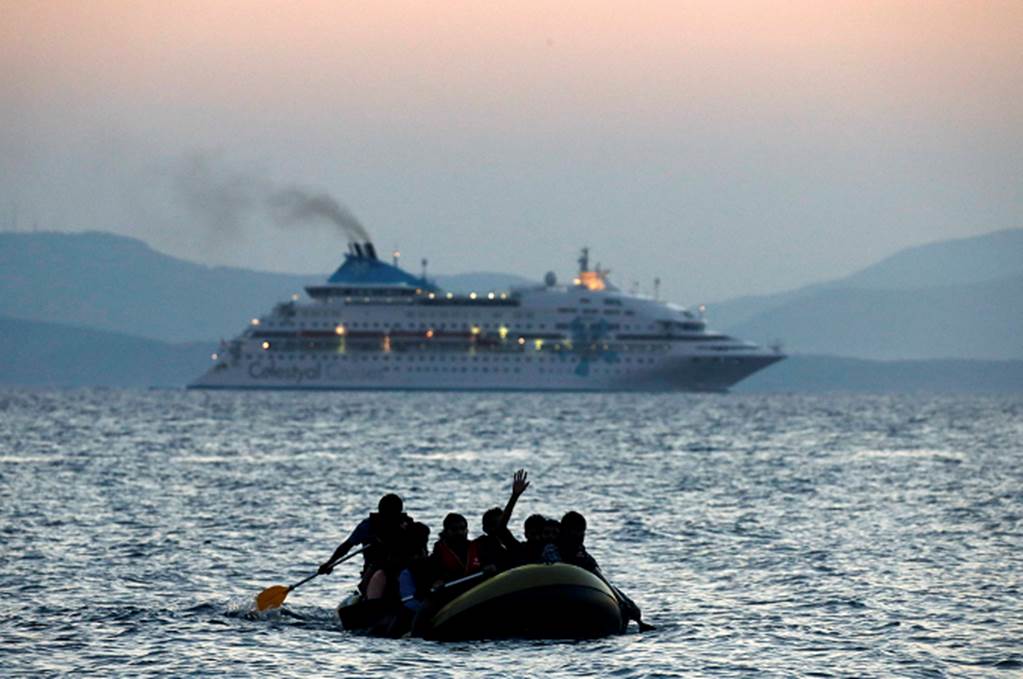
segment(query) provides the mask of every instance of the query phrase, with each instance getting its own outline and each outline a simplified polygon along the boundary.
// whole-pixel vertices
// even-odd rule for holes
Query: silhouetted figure
[[[544,563],[557,563],[563,560],[559,549],[560,533],[560,523],[555,519],[546,519],[542,534],[542,538],[544,545],[541,552],[541,561]]]
[[[595,573],[599,572],[599,567],[596,561],[586,550],[584,545],[586,526],[586,520],[579,512],[569,511],[562,518],[560,524],[559,551],[564,562],[575,565]]]
[[[473,540],[481,566],[485,568],[492,566],[498,570],[502,570],[511,566],[520,544],[509,531],[508,524],[518,499],[529,486],[526,472],[520,469],[514,473],[510,498],[504,508],[496,507],[487,510],[482,517],[482,527],[484,534]]]
[[[403,512],[403,500],[396,494],[386,494],[379,500],[377,512],[371,514],[357,525],[348,538],[339,545],[330,558],[318,567],[319,574],[330,574],[334,568],[330,564],[344,556],[356,545],[365,545],[362,579],[359,587],[366,599],[382,598],[389,584],[395,586],[397,575],[400,570],[403,547],[404,529],[412,523],[412,519]]]
[[[635,602],[607,580],[593,557],[586,551],[584,543],[587,524],[585,519],[579,512],[569,511],[562,518],[559,544],[561,548],[561,554],[566,562],[583,568],[593,573],[602,579],[615,594],[618,598],[621,610],[626,619],[636,621],[640,631],[648,631],[655,628],[641,620],[642,614]]]
[[[429,527],[422,523],[416,522],[411,525],[408,530],[407,543],[408,548],[407,561],[399,576],[399,595],[405,608],[413,612],[420,610],[430,592],[434,574],[431,565],[428,552],[428,546],[430,531]]]
[[[434,587],[438,587],[446,582],[463,577],[480,569],[480,562],[477,548],[468,541],[468,523],[462,514],[450,513],[444,519],[443,528],[431,554],[431,559],[434,572]]]
[[[523,528],[525,541],[518,544],[514,560],[516,564],[540,563],[544,546],[543,533],[547,518],[540,514],[532,514],[524,521]]]

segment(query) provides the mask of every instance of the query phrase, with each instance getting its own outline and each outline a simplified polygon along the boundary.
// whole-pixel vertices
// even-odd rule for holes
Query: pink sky
[[[416,219],[452,226],[438,241],[448,245],[477,218],[501,233],[548,235],[553,224],[568,231],[547,245],[561,257],[594,232],[597,246],[614,247],[613,222],[635,213],[655,248],[681,226],[691,247],[713,252],[720,236],[752,244],[738,256],[753,259],[768,244],[815,234],[835,211],[858,211],[833,226],[838,245],[857,256],[808,252],[804,279],[855,268],[906,244],[1020,225],[1020,191],[1001,179],[1021,169],[1023,94],[1023,2],[518,2],[514,3],[172,2],[15,2],[0,11],[0,134],[0,174],[9,186],[0,199],[61,228],[104,228],[137,234],[178,255],[230,260],[231,254],[194,248],[121,211],[76,203],[127,182],[116,168],[211,148],[242,164],[257,163],[290,180],[330,187],[384,238],[428,249]],[[764,266],[748,284],[776,288],[799,282],[788,268]],[[262,268],[295,269],[304,258],[271,260],[268,253],[246,246],[240,256]],[[663,272],[671,264],[637,248],[626,255]],[[530,218],[505,217],[517,203],[529,205]],[[524,273],[535,270],[526,255],[510,263]],[[777,174],[777,186],[756,187],[761,177]],[[958,212],[934,197],[954,196]],[[850,224],[862,225],[866,236],[850,236]],[[377,187],[400,186],[401,199]]]

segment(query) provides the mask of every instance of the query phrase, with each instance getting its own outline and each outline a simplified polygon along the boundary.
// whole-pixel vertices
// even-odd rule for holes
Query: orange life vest
[[[449,546],[441,541],[437,541],[434,552],[442,571],[441,575],[442,579],[449,580],[468,575],[481,569],[479,554],[479,546],[473,541],[468,544],[465,562]]]

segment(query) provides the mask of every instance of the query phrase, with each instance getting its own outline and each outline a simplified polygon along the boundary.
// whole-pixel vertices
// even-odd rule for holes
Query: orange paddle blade
[[[268,588],[261,592],[256,598],[256,606],[258,611],[263,611],[281,606],[285,600],[289,592],[289,587],[281,585],[276,585]]]

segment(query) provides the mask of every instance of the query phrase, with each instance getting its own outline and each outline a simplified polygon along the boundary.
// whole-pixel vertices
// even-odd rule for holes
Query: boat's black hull
[[[619,601],[611,589],[598,577],[582,569],[567,564],[535,565],[522,566],[502,573],[461,594],[424,620],[417,621],[415,633],[429,639],[448,641],[457,640],[517,638],[527,639],[581,639],[601,637],[624,632],[625,622]],[[402,629],[403,612],[387,614],[379,604],[367,602],[338,609],[344,627],[376,634],[395,635]]]

